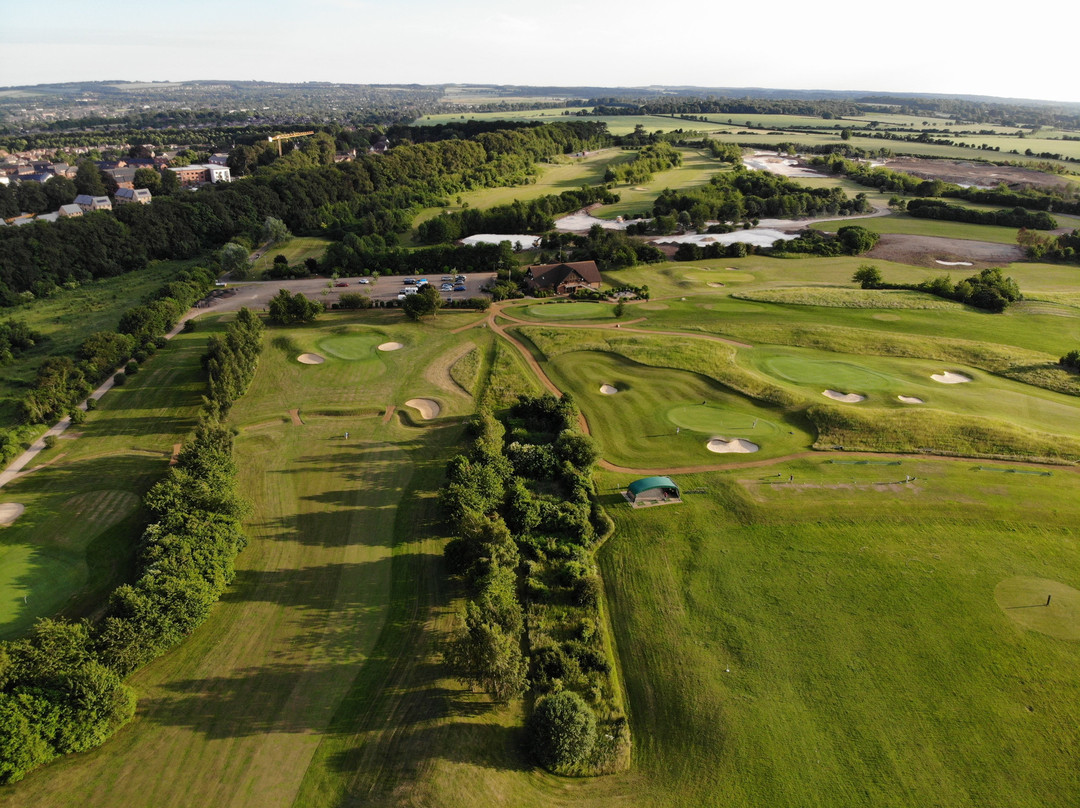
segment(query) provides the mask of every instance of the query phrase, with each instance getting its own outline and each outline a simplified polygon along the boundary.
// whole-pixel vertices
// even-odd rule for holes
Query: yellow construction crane
[[[272,136],[268,136],[268,142],[277,142],[280,157],[282,154],[282,148],[281,141],[283,140],[313,135],[314,131],[308,131]]]

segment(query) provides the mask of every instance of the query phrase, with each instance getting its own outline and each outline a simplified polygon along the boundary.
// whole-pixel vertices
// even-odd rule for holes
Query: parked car
[[[460,283],[452,287],[452,291],[457,292],[466,292],[467,288],[465,284]]]
[[[453,283],[446,283],[442,283],[440,287],[441,291],[453,291]]]
[[[334,283],[335,287],[347,287],[349,283],[342,281],[338,281],[340,282]]]
[[[407,277],[403,279],[402,283],[405,285],[409,285],[414,286],[418,283],[416,279]]]
[[[370,284],[372,279],[364,277],[366,278],[362,278],[358,279],[357,283],[360,284]]]

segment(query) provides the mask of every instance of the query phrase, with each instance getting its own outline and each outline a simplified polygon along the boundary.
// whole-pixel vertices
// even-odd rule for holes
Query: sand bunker
[[[945,266],[973,266],[973,262],[961,261],[946,261],[935,259],[935,263]]]
[[[0,504],[0,526],[9,526],[24,512],[25,508],[24,504],[8,502]]]
[[[903,403],[910,404],[921,404],[925,403],[923,399],[913,396],[897,395],[897,399]]]
[[[640,191],[647,191],[647,188],[639,186],[638,186],[633,190]]]
[[[706,447],[710,452],[719,453],[753,453],[759,451],[760,447],[756,444],[744,439],[738,439],[712,438],[707,442]]]
[[[709,281],[711,282],[707,282],[707,286],[715,288],[721,288],[725,286],[725,284],[721,282]]]
[[[604,384],[600,386],[600,391],[602,394],[609,395],[617,394],[619,391],[615,386]]]
[[[383,351],[395,351],[400,349],[404,347],[403,343],[397,342],[386,342],[377,346],[378,350]]]
[[[314,365],[325,363],[325,358],[320,355],[312,353],[305,353],[297,356],[297,361],[303,364]]]
[[[422,419],[429,420],[438,417],[441,411],[441,406],[437,401],[425,398],[416,398],[405,401],[406,405],[419,411]]]
[[[845,403],[857,403],[866,400],[866,396],[854,393],[842,393],[830,389],[823,391],[823,395],[831,399]]]
[[[932,374],[931,379],[939,383],[946,384],[955,384],[971,382],[973,379],[965,374],[948,371],[940,374]]]

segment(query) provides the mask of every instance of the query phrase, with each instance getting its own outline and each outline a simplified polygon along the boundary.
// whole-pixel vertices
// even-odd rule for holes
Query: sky
[[[1080,28],[1080,1],[1044,0],[1035,18],[1023,19],[1017,7],[941,0],[912,0],[902,3],[836,1],[819,4],[779,0],[762,5],[576,0],[510,3],[505,0],[306,0],[143,2],[52,0],[47,20],[0,26],[0,87],[83,80],[177,81],[207,79],[360,83],[472,83],[617,87],[679,85],[969,94],[1080,102],[1075,39]]]

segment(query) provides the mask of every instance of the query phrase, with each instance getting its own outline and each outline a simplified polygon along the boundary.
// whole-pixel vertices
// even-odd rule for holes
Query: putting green
[[[377,346],[386,341],[385,335],[371,332],[362,332],[360,333],[330,336],[319,341],[318,345],[324,352],[336,358],[348,361],[356,361],[377,359]]]
[[[88,575],[86,563],[77,560],[73,554],[63,553],[53,554],[33,545],[17,544],[0,547],[0,637],[16,634],[25,629],[30,621],[38,616],[56,612],[71,595],[85,585]]]
[[[1080,591],[1057,581],[1040,578],[1017,576],[1000,582],[995,589],[994,596],[996,601],[1008,617],[1023,628],[1064,640],[1080,640]],[[1052,600],[1047,604],[1047,595]]]
[[[721,433],[727,436],[735,435],[742,436],[750,435],[759,436],[780,433],[780,428],[777,424],[753,414],[720,407],[713,405],[689,404],[675,406],[667,411],[667,419],[679,427],[702,433]]]
[[[762,364],[764,370],[781,379],[798,384],[827,386],[836,389],[842,389],[846,392],[856,391],[861,392],[890,389],[898,383],[897,379],[888,375],[871,370],[863,366],[849,362],[814,359],[788,355],[779,355],[766,358]]]
[[[530,305],[526,310],[532,316],[547,319],[608,319],[614,317],[612,305],[603,303],[583,301],[579,302]]]

